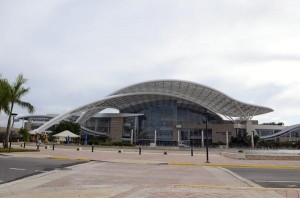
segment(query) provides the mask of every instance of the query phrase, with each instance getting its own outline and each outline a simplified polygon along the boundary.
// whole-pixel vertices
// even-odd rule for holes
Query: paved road
[[[32,175],[56,169],[60,169],[65,168],[68,166],[74,165],[79,163],[83,163],[81,161],[69,160],[56,160],[44,158],[43,159],[39,158],[31,158],[15,157],[1,156],[0,154],[0,184],[12,181]]]
[[[300,170],[298,169],[270,169],[262,168],[264,169],[254,168],[227,168],[230,170],[245,178],[250,180],[264,187],[277,188],[300,188]]]

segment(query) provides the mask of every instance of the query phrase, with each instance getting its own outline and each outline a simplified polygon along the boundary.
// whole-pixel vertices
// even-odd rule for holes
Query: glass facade
[[[102,118],[92,117],[86,121],[84,126],[89,129],[97,132],[102,132],[109,133],[110,131],[110,124],[111,118]]]
[[[125,117],[123,120],[123,129],[122,138],[131,138],[131,131],[135,129],[135,117]]]
[[[202,130],[204,133],[204,144],[206,144],[205,139],[205,128],[183,128],[185,129],[180,129],[180,139],[184,144],[189,145],[197,146],[201,146],[202,136]],[[212,130],[210,129],[208,129],[208,143],[211,144],[212,142]]]
[[[138,129],[134,129],[134,119],[128,118],[124,119],[124,123],[123,136],[130,137],[130,130],[133,129],[138,131],[137,136],[138,143],[145,145],[148,145],[154,141],[156,132],[157,145],[161,145],[168,146],[177,145],[177,131],[176,126],[180,126],[181,136],[181,140],[189,140],[188,144],[190,144],[190,140],[192,140],[196,143],[200,145],[201,139],[201,131],[204,130],[200,128],[200,124],[204,124],[206,120],[204,113],[206,112],[206,109],[198,106],[189,104],[179,103],[175,100],[160,100],[147,103],[143,103],[143,105],[136,105],[136,107],[132,107],[125,109],[121,110],[122,113],[140,113],[145,115],[143,116],[139,116],[137,126],[138,124]],[[210,115],[208,122],[211,123],[216,123],[222,119],[214,115]],[[210,140],[212,138],[211,129],[208,132]],[[176,134],[173,134],[173,131],[176,131]]]

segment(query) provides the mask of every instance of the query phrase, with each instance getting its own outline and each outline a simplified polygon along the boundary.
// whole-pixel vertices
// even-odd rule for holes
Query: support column
[[[155,129],[154,134],[154,138],[155,148],[157,144],[157,131]]]
[[[94,131],[97,131],[98,127],[98,120],[99,119],[95,118],[95,124]]]
[[[209,159],[208,146],[208,114],[206,114],[206,125],[205,134],[206,138],[205,136],[206,142],[206,162],[204,163],[209,163]]]
[[[85,136],[84,145],[87,145],[88,143],[88,139],[86,134]]]
[[[204,131],[202,129],[201,134],[201,147],[205,148],[204,147]]]
[[[134,140],[135,144],[138,144],[138,117],[135,117],[135,121],[134,134]]]
[[[226,131],[226,148],[229,148],[229,142],[228,131]]]
[[[189,128],[188,133],[188,140],[190,146],[191,144],[190,131],[190,130]]]
[[[251,148],[254,149],[254,131],[252,131],[251,134]]]
[[[131,129],[131,144],[133,144],[133,129]]]
[[[178,142],[177,146],[181,145],[180,144],[180,130],[178,130],[178,140],[177,138]]]

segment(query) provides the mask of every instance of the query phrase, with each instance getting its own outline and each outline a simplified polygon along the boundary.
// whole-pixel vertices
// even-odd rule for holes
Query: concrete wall
[[[222,142],[225,144],[226,144],[226,131],[227,131],[229,135],[228,134],[229,143],[231,140],[231,136],[236,137],[236,133],[234,128],[234,124],[233,123],[231,124],[216,124],[212,126],[212,137],[213,143]]]
[[[115,142],[119,142],[122,141],[123,125],[123,118],[111,118],[110,128],[110,132],[109,132],[108,136],[111,140]]]
[[[180,131],[180,128],[173,127],[173,141],[178,141],[178,131]]]
[[[6,131],[6,127],[0,127],[0,131],[1,133],[5,133]],[[11,131],[18,132],[19,130],[19,128],[11,128]]]

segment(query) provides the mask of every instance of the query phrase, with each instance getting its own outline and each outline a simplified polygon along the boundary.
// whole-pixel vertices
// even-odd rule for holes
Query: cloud
[[[207,1],[135,1],[131,0],[93,1],[86,2],[65,0],[57,1],[48,0],[42,1],[0,1],[0,73],[12,81],[19,73],[23,73],[29,79],[28,84],[32,91],[25,99],[32,102],[37,108],[37,113],[62,113],[76,107],[102,98],[116,90],[137,82],[158,79],[179,79],[192,81],[213,87],[236,99],[250,103],[271,107],[276,111],[266,115],[265,119],[279,118],[293,123],[297,123],[300,95],[297,87],[300,82],[298,65],[300,58],[300,28],[298,24],[300,15],[297,9],[300,5],[297,1],[256,1],[249,0],[235,1],[231,0]],[[20,113],[27,114],[25,110],[15,109]]]
[[[226,57],[231,60],[229,61],[236,61],[239,63],[255,63],[268,62],[285,61],[291,61],[296,62],[300,61],[300,54],[265,54],[261,53],[259,54],[247,53],[241,54],[243,53],[239,53],[235,54],[229,55]]]

